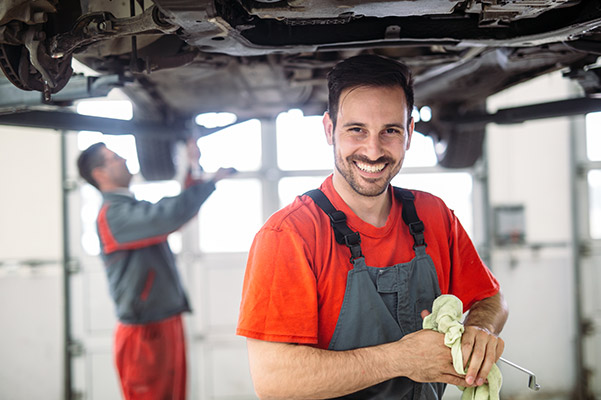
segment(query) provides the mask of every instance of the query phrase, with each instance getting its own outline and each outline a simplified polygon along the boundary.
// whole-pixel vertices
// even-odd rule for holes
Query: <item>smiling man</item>
[[[454,214],[439,198],[424,192],[391,187],[390,182],[400,170],[413,133],[413,89],[410,71],[401,63],[375,56],[357,56],[338,64],[328,75],[329,109],[323,120],[326,137],[335,154],[335,170],[319,188],[296,198],[294,202],[273,215],[257,234],[250,251],[244,283],[237,334],[247,337],[251,373],[258,397],[273,399],[349,398],[356,399],[440,399],[447,384],[478,386],[483,384],[492,366],[502,354],[504,345],[498,335],[507,319],[507,310],[497,281],[477,254],[472,243]],[[462,343],[463,358],[469,366],[465,375],[454,372],[450,348],[445,347],[443,334],[422,329],[422,318],[430,312],[433,300],[441,294],[453,294],[462,300],[467,315]]]

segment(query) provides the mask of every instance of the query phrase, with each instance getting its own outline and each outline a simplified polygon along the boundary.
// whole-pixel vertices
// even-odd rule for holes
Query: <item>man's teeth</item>
[[[379,172],[384,169],[385,165],[386,164],[377,164],[377,165],[361,163],[357,162],[356,165],[362,170],[366,172],[372,173],[376,173]]]

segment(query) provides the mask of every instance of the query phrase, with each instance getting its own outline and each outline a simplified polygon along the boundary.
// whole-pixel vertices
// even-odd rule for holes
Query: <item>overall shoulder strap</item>
[[[402,217],[405,223],[408,225],[410,232],[414,239],[414,247],[422,246],[426,245],[424,238],[424,232],[425,228],[423,223],[418,217],[414,202],[415,198],[412,192],[406,189],[394,187],[394,193],[396,198],[402,202]]]
[[[351,260],[358,258],[363,256],[360,245],[360,241],[361,241],[359,233],[351,230],[346,223],[346,216],[343,212],[336,209],[331,203],[325,194],[319,189],[315,189],[309,191],[304,194],[312,198],[315,203],[327,214],[330,219],[333,230],[335,235],[336,241],[340,244],[346,245],[351,250]]]

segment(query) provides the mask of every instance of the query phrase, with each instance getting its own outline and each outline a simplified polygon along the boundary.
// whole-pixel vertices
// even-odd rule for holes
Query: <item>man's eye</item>
[[[389,128],[385,130],[385,133],[390,134],[397,134],[401,132],[398,129],[394,128]]]

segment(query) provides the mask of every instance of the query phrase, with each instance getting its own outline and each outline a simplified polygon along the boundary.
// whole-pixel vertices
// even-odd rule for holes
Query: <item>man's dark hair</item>
[[[413,80],[411,72],[405,64],[390,59],[375,55],[358,55],[345,60],[339,63],[329,72],[327,76],[329,96],[328,97],[328,108],[330,117],[335,126],[336,122],[340,97],[342,92],[347,89],[361,87],[399,87],[403,89],[407,103],[408,120],[410,120],[414,104]]]
[[[82,152],[77,160],[77,164],[80,176],[93,186],[100,190],[98,184],[92,175],[92,171],[96,168],[104,165],[105,161],[102,149],[107,146],[101,142],[92,145]]]

